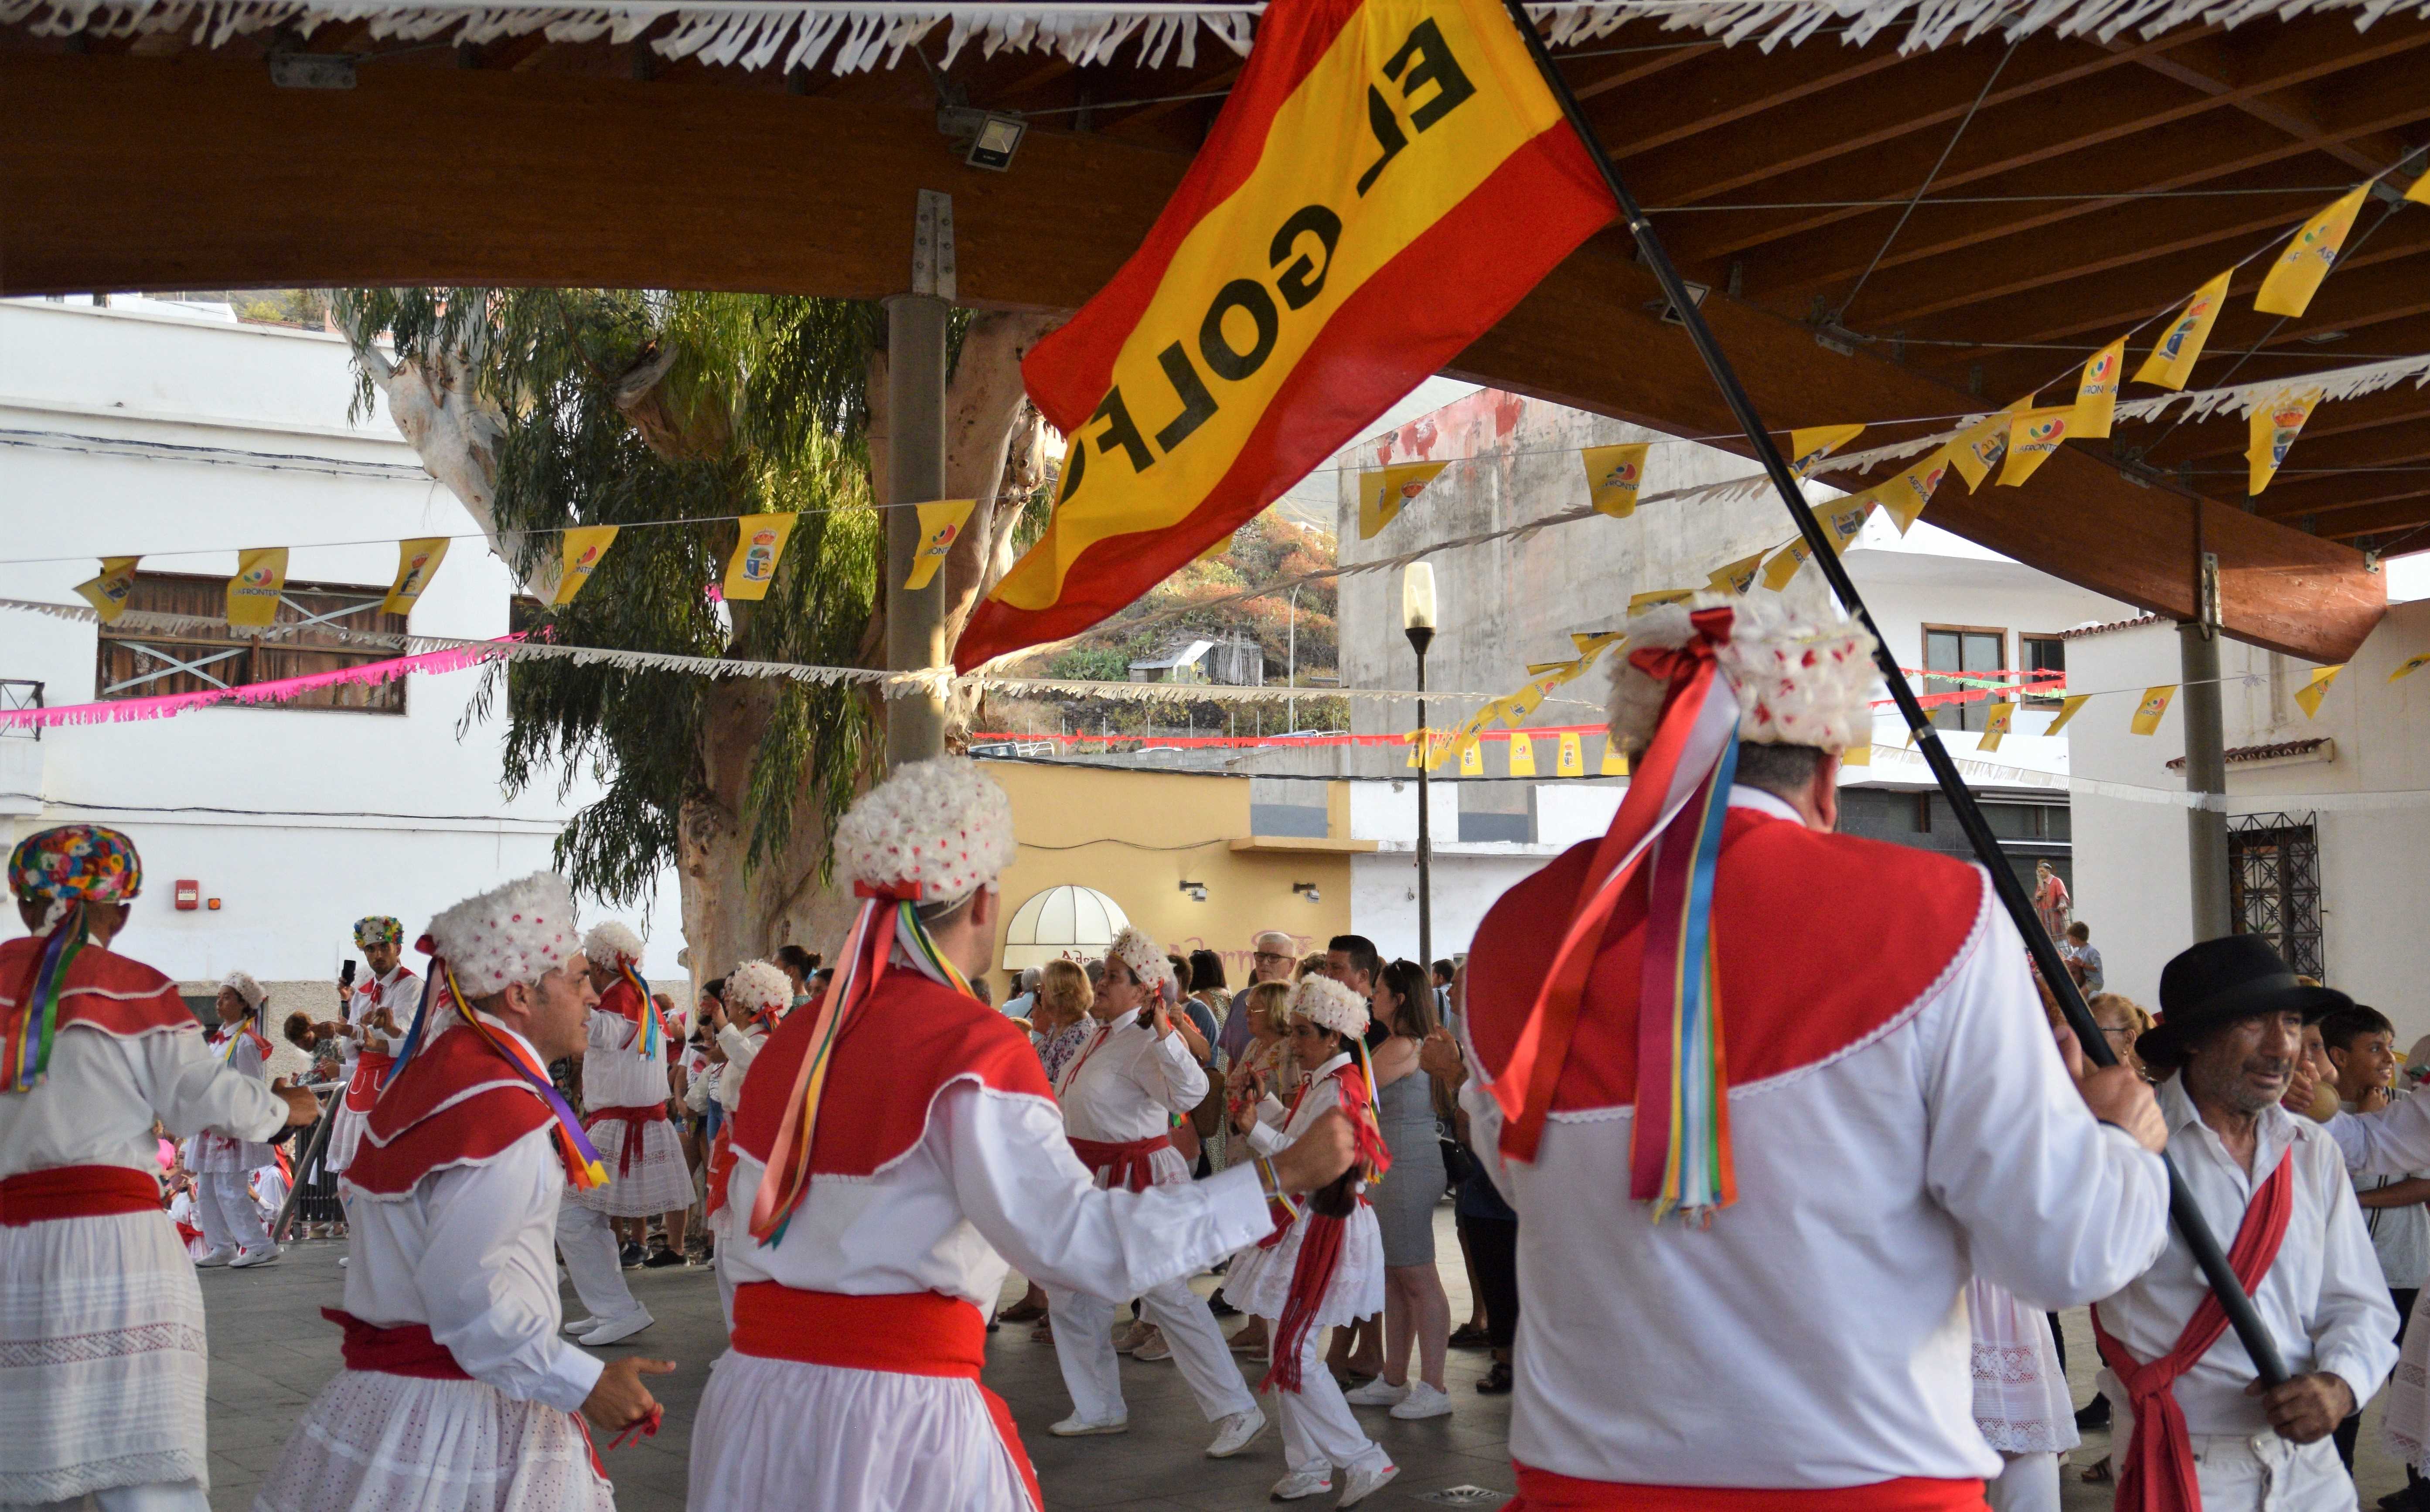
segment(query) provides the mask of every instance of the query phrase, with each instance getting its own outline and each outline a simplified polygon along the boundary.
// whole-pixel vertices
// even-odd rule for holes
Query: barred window
[[[364,633],[404,634],[407,617],[378,612],[387,590],[364,586],[290,583],[283,589],[274,625],[260,628],[227,626],[225,576],[138,573],[126,606],[130,611],[202,617],[221,623],[161,631],[140,627],[141,622],[101,626],[97,657],[97,697],[106,700],[141,698],[270,682],[390,659],[402,655],[396,644],[362,641]],[[407,712],[406,678],[373,684],[340,684],[315,689],[276,704],[235,706],[325,708],[391,714]]]

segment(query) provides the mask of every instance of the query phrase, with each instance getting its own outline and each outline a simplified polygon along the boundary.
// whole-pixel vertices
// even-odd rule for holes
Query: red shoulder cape
[[[201,1027],[170,979],[153,968],[89,942],[71,964],[59,1006],[58,1028],[79,1023],[120,1038],[161,1032],[199,1031]],[[27,937],[0,943],[0,1027],[11,1035],[28,1008],[43,939]]]
[[[367,1121],[363,1138],[344,1175],[349,1184],[374,1198],[402,1198],[424,1176],[446,1168],[485,1163],[534,1131],[550,1125],[555,1115],[539,1094],[474,1031],[458,1022],[420,1051],[381,1092]]]
[[[628,1022],[637,1024],[642,1022],[642,998],[627,980],[620,976],[600,994],[599,1011],[618,1013]]]
[[[889,970],[833,1051],[824,1083],[809,1168],[814,1175],[869,1176],[896,1161],[924,1138],[933,1101],[949,1084],[968,1079],[1000,1091],[1053,1099],[1037,1053],[1018,1027],[1000,1012],[909,969]],[[809,1043],[816,1005],[807,1005],[784,1018],[752,1063],[733,1126],[733,1145],[763,1165],[768,1164],[780,1122]]]
[[[1744,1086],[1830,1060],[1903,1021],[1949,972],[1980,920],[1986,888],[1981,872],[1953,857],[1884,842],[1818,832],[1751,809],[1738,808],[1726,818],[1711,910],[1729,1085]],[[1588,841],[1573,848],[1497,900],[1475,934],[1464,979],[1469,1034],[1489,1075],[1498,1078],[1553,959],[1596,847]],[[1557,1112],[1628,1106],[1635,1097],[1636,1022],[1646,906],[1643,871],[1620,901],[1587,981],[1580,1021],[1551,1106]]]

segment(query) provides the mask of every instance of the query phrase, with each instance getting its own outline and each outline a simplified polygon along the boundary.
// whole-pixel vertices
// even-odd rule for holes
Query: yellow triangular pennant
[[[1952,441],[1943,454],[1967,480],[1970,492],[1978,490],[1990,470],[2006,454],[2010,412],[2005,411],[1974,424]]]
[[[1484,773],[1481,743],[1472,736],[1459,746],[1459,772],[1462,776],[1481,776]]]
[[[2267,273],[2254,301],[2256,312],[2301,317],[2330,270],[2372,185],[2366,183],[2349,191],[2310,219],[2283,249]]]
[[[1836,556],[1842,556],[1860,532],[1876,501],[1873,492],[1869,491],[1816,507],[1814,512],[1822,523]]]
[[[265,626],[275,623],[288,564],[288,548],[252,548],[241,552],[237,573],[226,584],[226,619],[231,625]]]
[[[729,560],[720,591],[727,601],[763,601],[799,516],[791,513],[761,513],[740,517],[737,543]]]
[[[2404,196],[2406,202],[2430,205],[2430,172],[2425,172],[2415,179]]]
[[[400,561],[390,590],[380,608],[383,613],[409,614],[418,598],[429,586],[445,557],[449,544],[447,537],[409,539],[400,542]]]
[[[1632,596],[1627,605],[1627,612],[1633,615],[1654,606],[1685,601],[1691,598],[1697,590],[1692,589],[1666,589],[1639,593]]]
[[[1498,702],[1496,707],[1498,714],[1508,726],[1514,729],[1520,728],[1542,702],[1545,695],[1543,689],[1532,685]]]
[[[1870,766],[1872,762],[1872,744],[1869,739],[1862,743],[1845,748],[1840,754],[1840,763],[1843,767],[1859,766]]]
[[[92,605],[103,623],[114,623],[127,606],[140,556],[101,557],[99,574],[76,586],[75,590]]]
[[[1192,560],[1196,563],[1211,562],[1227,557],[1234,543],[1235,534],[1228,532],[1220,536]]]
[[[2162,685],[2148,689],[2131,720],[2130,728],[2137,736],[2149,736],[2155,734],[2170,704],[2177,685]]]
[[[2110,437],[2115,406],[2122,375],[2124,338],[2121,337],[2095,354],[2083,369],[2076,399],[2072,435],[2079,439],[2102,439]]]
[[[1537,774],[1532,738],[1523,734],[1515,734],[1508,740],[1508,774],[1512,776],[1533,776]]]
[[[1735,595],[1745,593],[1754,584],[1761,569],[1766,553],[1760,551],[1713,571],[1709,576],[1710,587],[1716,590]]]
[[[1978,751],[1989,752],[1997,750],[2011,727],[2017,706],[2014,701],[1995,701],[1988,704],[1986,724],[1978,741]]]
[[[2399,665],[2391,673],[2388,680],[2390,684],[2411,674],[2426,665],[2430,665],[2430,653],[2417,654]]]
[[[1606,632],[1572,632],[1572,640],[1583,661],[1589,661],[1606,647],[1626,640],[1625,631]]]
[[[1397,465],[1360,473],[1359,483],[1359,529],[1361,540],[1373,538],[1449,464],[1445,461]]]
[[[927,587],[952,549],[974,506],[975,500],[957,499],[923,503],[917,506],[922,540],[905,585],[906,590],[918,591]]]
[[[2249,422],[2248,495],[2257,495],[2266,490],[2316,405],[2322,400],[2322,391],[2315,389],[2302,394],[2285,390],[2267,403],[2255,406]]]
[[[2091,695],[2088,694],[2073,694],[2062,698],[2060,710],[2043,732],[2046,736],[2056,734],[2072,720]]]
[[[2072,407],[2052,407],[2022,411],[2010,420],[2006,459],[1998,481],[2000,487],[2018,487],[2026,481],[2071,434]]]
[[[1562,734],[1559,739],[1556,754],[1556,775],[1562,777],[1576,777],[1584,775],[1582,739],[1580,735],[1574,732]]]
[[[1626,776],[1629,773],[1629,763],[1616,743],[1606,737],[1605,743],[1598,774],[1606,776]]]
[[[552,603],[557,606],[569,605],[591,578],[621,528],[615,524],[570,527],[562,532],[560,578]]]
[[[2200,288],[2172,322],[2134,375],[2135,380],[2172,390],[2182,390],[2189,379],[2225,301],[2234,269],[2220,274]]]
[[[1762,576],[1763,587],[1774,591],[1783,590],[1808,557],[1810,549],[1802,535],[1780,549],[1770,558]]]
[[[2339,673],[2343,670],[2344,663],[2316,669],[2311,674],[2305,686],[2295,692],[2294,697],[2308,720],[2316,718],[2321,702]]]
[[[1861,423],[1796,429],[1791,432],[1791,472],[1800,478],[1807,476],[1828,457],[1867,429]]]
[[[1614,518],[1627,518],[1634,510],[1645,474],[1645,465],[1650,443],[1626,443],[1584,448],[1581,453],[1592,509]]]
[[[1879,503],[1894,521],[1903,536],[1923,510],[1952,465],[1952,450],[1945,448],[1925,461],[1911,468],[1874,491]]]

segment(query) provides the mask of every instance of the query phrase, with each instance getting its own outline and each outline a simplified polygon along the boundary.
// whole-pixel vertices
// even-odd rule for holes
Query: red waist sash
[[[435,1380],[473,1380],[446,1348],[436,1342],[427,1325],[414,1323],[384,1328],[365,1321],[341,1309],[323,1307],[320,1315],[343,1329],[341,1354],[346,1370]]]
[[[1069,1138],[1070,1145],[1084,1166],[1104,1175],[1107,1188],[1140,1192],[1155,1185],[1152,1156],[1158,1151],[1173,1147],[1168,1135],[1160,1134],[1146,1139],[1123,1142],[1109,1142]]]
[[[619,1155],[617,1173],[620,1178],[627,1174],[641,1139],[641,1131],[649,1125],[667,1122],[664,1104],[642,1106],[608,1107],[591,1110],[585,1123],[586,1131],[595,1129],[602,1122],[616,1122],[626,1125]]]
[[[119,1166],[81,1165],[34,1171],[0,1180],[0,1227],[18,1227],[40,1221],[162,1210],[158,1181],[143,1171]]]
[[[367,1115],[374,1105],[384,1078],[393,1064],[393,1055],[365,1051],[359,1054],[344,1095],[343,1105],[348,1111]]]
[[[1864,1486],[1822,1489],[1785,1489],[1676,1487],[1588,1481],[1515,1463],[1518,1494],[1502,1512],[1985,1512],[1984,1482],[1977,1480],[1945,1480],[1907,1477]]]
[[[798,1289],[769,1281],[741,1284],[734,1298],[733,1349],[741,1354],[846,1369],[967,1379],[979,1388],[1005,1448],[1024,1482],[1033,1509],[1043,1505],[1035,1473],[1006,1404],[978,1381],[985,1355],[986,1320],[969,1302],[930,1292],[857,1296]]]

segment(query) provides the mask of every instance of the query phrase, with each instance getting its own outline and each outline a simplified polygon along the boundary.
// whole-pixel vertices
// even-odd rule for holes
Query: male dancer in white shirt
[[[608,1181],[595,1189],[572,1191],[558,1211],[557,1241],[575,1290],[591,1317],[568,1326],[581,1343],[594,1347],[618,1342],[652,1325],[654,1318],[630,1290],[611,1220],[672,1213],[672,1231],[680,1240],[682,1215],[691,1199],[689,1176],[666,1106],[670,1092],[664,1026],[637,969],[642,944],[628,927],[610,920],[593,927],[585,939],[585,955],[597,1000],[589,1014],[580,1065],[585,1121],[608,1173]]]
[[[1206,1097],[1207,1076],[1170,1017],[1162,991],[1173,976],[1171,964],[1153,940],[1135,928],[1124,928],[1112,942],[1091,1010],[1098,1025],[1066,1067],[1055,1088],[1073,1152],[1104,1187],[1131,1191],[1190,1183],[1190,1170],[1167,1133],[1173,1114],[1186,1114]],[[1268,1421],[1248,1389],[1207,1304],[1178,1275],[1140,1295],[1144,1318],[1159,1329],[1204,1414],[1219,1430],[1207,1454],[1219,1459],[1237,1454],[1262,1433]],[[1045,1283],[1059,1367],[1074,1404],[1074,1412],[1049,1429],[1058,1437],[1121,1433],[1128,1426],[1111,1333],[1117,1302]]]
[[[837,867],[866,901],[827,993],[786,1019],[753,1063],[737,1123],[728,1201],[748,1220],[721,1253],[738,1283],[732,1350],[714,1370],[691,1443],[691,1512],[1008,1512],[1039,1506],[1036,1483],[1004,1404],[979,1386],[986,1320],[1010,1264],[1045,1284],[1104,1297],[1147,1292],[1272,1231],[1268,1201],[1323,1185],[1346,1168],[1352,1154],[1347,1123],[1323,1121],[1289,1149],[1190,1185],[1106,1191],[1073,1154],[1036,1054],[1014,1024],[966,990],[990,956],[1000,908],[993,879],[1015,855],[1009,800],[973,762],[946,758],[908,765],[863,796],[836,830]]]
[[[366,916],[354,924],[353,936],[370,972],[357,983],[343,1004],[341,1072],[347,1086],[330,1115],[332,1122],[322,1158],[324,1169],[333,1174],[342,1173],[353,1157],[364,1123],[390,1072],[422,994],[422,980],[402,964],[403,941],[401,922],[391,916]]]
[[[445,989],[409,1031],[406,1054],[379,1100],[347,1175],[357,1219],[342,1309],[324,1310],[344,1331],[344,1367],[316,1396],[255,1503],[268,1512],[370,1512],[399,1505],[428,1512],[612,1512],[613,1497],[589,1435],[654,1426],[658,1407],[640,1377],[674,1370],[673,1363],[630,1357],[605,1364],[562,1340],[551,1235],[569,1175],[579,1185],[605,1181],[596,1153],[548,1080],[546,1065],[584,1044],[586,1017],[594,1000],[564,879],[539,872],[446,910],[427,931],[433,975]]]
[[[197,1179],[197,1211],[208,1249],[197,1266],[247,1268],[277,1261],[280,1253],[248,1188],[251,1172],[275,1159],[271,1145],[205,1130],[189,1141],[187,1164]],[[271,1048],[260,1018],[267,992],[251,974],[238,971],[226,977],[214,1001],[220,1022],[207,1038],[213,1054],[236,1072],[264,1081]]]

